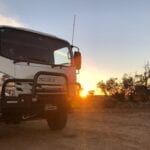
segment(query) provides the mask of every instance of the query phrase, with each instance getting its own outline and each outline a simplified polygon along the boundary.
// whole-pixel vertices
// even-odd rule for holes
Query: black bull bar
[[[38,93],[37,89],[38,83],[38,79],[40,75],[46,75],[58,77],[63,77],[65,80],[65,84],[66,88],[65,92],[66,94],[64,95],[68,96],[69,92],[68,82],[68,78],[65,74],[61,73],[48,72],[44,71],[39,71],[41,72],[37,72],[34,77],[33,79],[7,79],[3,84],[1,92],[1,101],[0,103],[2,108],[3,102],[4,102],[6,98],[5,91],[8,84],[9,83],[13,82],[14,83],[22,82],[23,83],[28,82],[32,83],[32,87],[31,94],[32,98],[36,97],[36,96]],[[45,85],[52,86],[57,85],[55,84],[47,84]],[[48,94],[51,95],[51,93]],[[44,85],[43,83],[42,85]]]

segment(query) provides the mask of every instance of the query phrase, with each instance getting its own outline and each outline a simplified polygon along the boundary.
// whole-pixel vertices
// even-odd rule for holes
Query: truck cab
[[[50,35],[26,29],[21,28],[17,28],[5,26],[0,26],[0,62],[1,90],[0,107],[1,117],[4,122],[9,123],[18,123],[21,121],[37,119],[46,119],[50,128],[54,130],[61,129],[65,127],[67,120],[68,109],[69,105],[69,101],[75,97],[76,93],[76,73],[81,67],[81,54],[78,48],[72,45],[67,41],[63,39]],[[72,51],[75,47],[76,51]]]

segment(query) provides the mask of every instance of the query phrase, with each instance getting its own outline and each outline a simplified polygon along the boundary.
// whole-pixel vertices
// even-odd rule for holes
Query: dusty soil
[[[36,121],[24,122],[18,125],[10,125],[0,124],[0,149],[3,150],[65,150],[125,150],[150,150],[150,109],[146,109],[140,108],[136,109],[120,108],[108,108],[96,110],[83,107],[83,108],[76,110],[69,115],[68,123],[66,127],[63,131],[56,132],[50,131],[47,125],[46,121],[42,120],[43,121]]]

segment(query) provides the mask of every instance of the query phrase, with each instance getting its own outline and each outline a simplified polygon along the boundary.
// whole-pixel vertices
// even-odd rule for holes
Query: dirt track
[[[74,112],[69,115],[69,120],[67,126],[63,131],[59,132],[54,132],[50,131],[45,121],[39,121],[25,122],[18,125],[8,125],[0,124],[0,149],[3,150],[51,150],[49,149],[56,150],[116,150],[150,150],[150,110],[131,110],[123,109],[125,110],[117,109],[107,109],[99,111],[86,112],[88,111],[83,109]]]

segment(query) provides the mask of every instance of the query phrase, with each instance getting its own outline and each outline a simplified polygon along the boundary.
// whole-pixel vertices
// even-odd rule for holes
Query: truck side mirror
[[[82,69],[81,68],[81,53],[79,51],[75,51],[74,54],[74,60],[75,68],[78,70]]]

